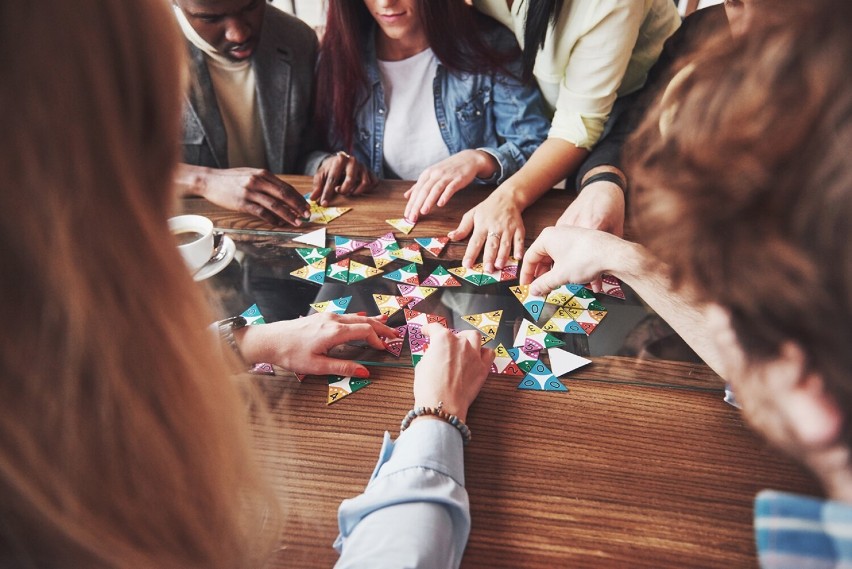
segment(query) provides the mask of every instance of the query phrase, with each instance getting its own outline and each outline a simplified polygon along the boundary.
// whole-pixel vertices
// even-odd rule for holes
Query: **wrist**
[[[486,181],[496,180],[501,169],[500,164],[496,157],[484,149],[479,148],[472,151],[476,154],[476,162],[477,166],[476,177],[481,180]]]

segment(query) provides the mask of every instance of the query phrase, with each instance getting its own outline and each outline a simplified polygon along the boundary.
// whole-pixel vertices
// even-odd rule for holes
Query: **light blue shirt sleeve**
[[[341,555],[335,569],[371,568],[408,569],[419,568],[442,569],[459,567],[470,530],[470,513],[468,496],[464,486],[463,451],[462,437],[457,429],[443,420],[422,420],[416,422],[394,442],[386,431],[378,463],[363,495],[342,501],[338,514],[340,533],[333,546]]]

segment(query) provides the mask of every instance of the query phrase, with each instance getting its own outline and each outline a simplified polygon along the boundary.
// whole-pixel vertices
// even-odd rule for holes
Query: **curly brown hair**
[[[827,388],[843,409],[852,409],[852,246],[852,75],[849,70],[852,59],[852,4],[827,1],[793,2],[782,0],[766,4],[766,11],[745,38],[713,44],[688,66],[632,140],[628,158],[636,192],[633,204],[640,241],[670,266],[675,283],[696,290],[701,297],[728,309],[737,336],[749,357],[758,360],[775,356],[784,341],[795,341],[807,354],[809,366],[823,376]]]

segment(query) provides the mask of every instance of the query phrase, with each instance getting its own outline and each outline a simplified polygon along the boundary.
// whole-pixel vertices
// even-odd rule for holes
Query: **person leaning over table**
[[[580,192],[590,188],[604,192],[607,185],[614,194],[617,186],[626,192],[629,179],[622,164],[622,148],[630,134],[635,130],[654,98],[654,94],[663,89],[672,81],[677,81],[677,73],[681,70],[688,72],[690,58],[709,42],[720,35],[727,38],[746,33],[751,22],[760,17],[760,10],[771,10],[771,3],[754,0],[728,0],[724,3],[697,10],[685,19],[681,26],[666,42],[659,58],[649,72],[647,81],[642,89],[620,99],[616,106],[621,111],[616,115],[615,108],[607,124],[606,132],[579,169],[576,178],[576,184]],[[618,236],[623,234],[625,204],[622,200],[603,203],[593,210],[585,207],[583,200],[575,200],[557,221],[556,225],[578,226],[606,230]],[[595,288],[600,283],[592,283]]]
[[[261,412],[262,400],[249,399],[250,386],[227,372],[235,354],[216,345],[205,326],[210,311],[185,266],[166,222],[177,201],[172,176],[178,162],[184,49],[167,4],[157,0],[47,0],[37,3],[0,4],[0,48],[18,55],[0,60],[0,100],[18,102],[0,107],[0,127],[5,135],[0,170],[4,191],[0,191],[0,272],[5,275],[0,315],[14,325],[0,349],[0,567],[132,567],[229,569],[262,566],[276,548],[282,509],[260,470],[248,422],[249,414]],[[386,440],[380,470],[365,494],[346,504],[341,567],[399,567],[419,555],[418,566],[458,566],[471,521],[462,474],[462,442],[470,433],[456,418],[453,424],[415,413],[409,429],[393,444]],[[357,373],[359,365],[326,358],[323,348],[355,338],[379,346],[378,335],[394,335],[380,320],[356,315],[320,316],[232,330],[237,347],[249,361],[262,360],[285,366],[303,359],[318,373]],[[427,328],[433,343],[415,373],[414,404],[463,419],[484,381],[493,353],[479,349],[478,335]],[[319,339],[311,349],[303,346],[306,335]],[[459,363],[448,370],[443,362],[451,358]]]
[[[541,89],[553,117],[548,137],[518,172],[503,183],[483,201],[465,214],[457,228],[448,234],[452,240],[470,239],[462,262],[469,268],[482,250],[485,269],[504,266],[510,256],[521,258],[524,247],[525,231],[521,213],[552,187],[575,172],[600,137],[617,96],[634,92],[643,85],[648,70],[659,56],[664,42],[679,26],[680,20],[672,0],[608,0],[586,1],[540,0],[465,0],[513,31],[523,50],[524,78],[534,78]],[[623,192],[610,188],[593,188],[577,197],[584,209],[590,212],[613,209],[612,202],[624,204]],[[434,206],[437,200],[430,196],[417,213],[425,216]]]
[[[185,36],[193,73],[183,115],[183,162],[175,178],[184,194],[201,196],[222,207],[252,214],[273,225],[300,225],[309,214],[305,201],[293,187],[273,174],[315,173],[313,186],[335,188],[360,194],[376,181],[362,164],[344,154],[332,155],[318,149],[311,121],[314,94],[313,74],[318,46],[316,34],[302,21],[271,6],[264,0],[174,0],[174,14]]]
[[[412,196],[404,215],[409,216],[415,195],[446,193],[446,198],[473,183],[499,183],[515,173],[545,138],[549,124],[541,94],[534,85],[521,83],[520,51],[513,36],[500,25],[456,0],[330,0],[326,27],[318,69],[318,122],[326,125],[331,147],[348,151],[368,166],[376,177],[417,180],[406,194]],[[331,199],[332,194],[324,191],[321,204]],[[320,198],[318,188],[312,196]]]
[[[520,279],[536,295],[568,281],[584,282],[606,270],[632,286],[725,379],[731,381],[746,420],[770,442],[806,465],[824,485],[826,500],[764,490],[755,501],[755,535],[762,568],[847,567],[852,565],[852,309],[852,162],[852,76],[847,72],[852,55],[852,4],[823,0],[807,2],[776,0],[766,18],[753,22],[749,35],[717,43],[695,60],[693,70],[667,97],[668,104],[651,112],[630,147],[628,164],[634,179],[634,205],[641,246],[603,232],[573,227],[547,228],[527,252]]]

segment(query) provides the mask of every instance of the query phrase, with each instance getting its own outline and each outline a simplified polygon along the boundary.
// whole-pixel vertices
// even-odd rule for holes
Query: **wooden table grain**
[[[466,486],[470,495],[473,525],[462,568],[478,568],[756,567],[751,511],[755,494],[764,487],[820,495],[816,481],[800,467],[761,441],[744,423],[737,410],[723,402],[723,382],[704,365],[611,356],[592,359],[594,363],[564,378],[569,394],[519,391],[516,380],[492,375],[468,415],[473,438],[465,453]],[[270,404],[270,422],[258,433],[261,455],[286,510],[281,548],[272,558],[270,567],[331,567],[338,556],[330,546],[337,533],[336,510],[341,500],[361,493],[375,464],[383,431],[397,432],[400,420],[411,406],[412,368],[371,368],[373,384],[341,402],[326,406],[327,384],[323,377],[308,377],[302,384],[289,377],[259,377]],[[391,229],[381,220],[401,216],[405,183],[382,183],[372,196],[339,202],[355,208],[328,226],[330,234],[375,237]],[[246,234],[280,230],[248,216],[222,210],[201,200],[186,199],[182,210],[211,216],[219,227]],[[461,213],[484,195],[471,190],[457,195],[457,203],[419,223],[410,237],[439,235],[455,227]],[[525,214],[529,238],[554,221],[570,200],[567,193],[553,191]],[[309,178],[284,177],[303,193],[309,186]],[[447,254],[459,259],[464,245],[458,245]]]

